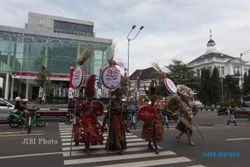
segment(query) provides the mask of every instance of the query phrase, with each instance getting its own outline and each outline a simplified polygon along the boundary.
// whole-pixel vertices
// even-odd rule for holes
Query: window
[[[240,70],[239,66],[234,66],[233,69],[233,75],[235,75],[240,74]]]

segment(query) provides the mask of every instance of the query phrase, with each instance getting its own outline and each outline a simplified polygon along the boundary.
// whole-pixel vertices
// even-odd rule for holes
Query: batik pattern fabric
[[[142,130],[142,138],[146,140],[147,141],[151,141],[162,142],[163,138],[164,131],[164,127],[161,119],[159,115],[159,111],[157,111],[157,115],[155,119],[153,121],[149,122],[144,122]]]
[[[121,101],[117,99],[115,99],[111,104],[110,110],[111,112],[110,124],[107,145],[107,149],[111,150],[126,149],[126,143],[125,128],[123,112],[123,106]]]

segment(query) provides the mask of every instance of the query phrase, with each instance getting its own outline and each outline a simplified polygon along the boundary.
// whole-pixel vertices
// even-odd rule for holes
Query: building
[[[145,95],[144,85],[145,87],[146,85],[147,90],[149,85],[152,80],[156,80],[158,81],[160,77],[160,73],[154,68],[152,67],[148,67],[150,68],[142,69],[138,69],[130,75],[131,85],[132,89],[137,90],[135,91],[139,93],[139,95]]]
[[[52,74],[49,78],[53,81],[53,91],[51,92],[51,96],[56,97],[67,97],[69,77],[70,65],[76,65],[76,60],[82,51],[87,48],[92,48],[92,56],[84,63],[85,77],[86,78],[91,74],[99,75],[100,68],[106,67],[109,58],[109,54],[112,43],[112,39],[96,38],[94,31],[94,23],[89,21],[85,21],[48,15],[35,13],[28,13],[28,23],[25,24],[25,28],[20,28],[4,26],[0,25],[0,77],[3,78],[3,94],[5,99],[12,99],[17,95],[21,95],[29,99],[37,99],[39,88],[35,80],[41,70],[41,66],[45,66]]]
[[[230,56],[221,52],[217,51],[215,47],[216,43],[212,38],[211,30],[210,33],[210,38],[208,42],[207,43],[207,51],[203,54],[197,58],[188,63],[188,66],[191,67],[197,77],[201,75],[201,70],[202,68],[206,68],[210,69],[211,72],[214,67],[216,67],[219,71],[220,77],[223,77],[227,75],[240,75],[241,73],[241,66],[242,68],[242,72],[243,74],[248,72],[248,70],[250,67],[249,63],[240,59],[240,56],[236,57]]]

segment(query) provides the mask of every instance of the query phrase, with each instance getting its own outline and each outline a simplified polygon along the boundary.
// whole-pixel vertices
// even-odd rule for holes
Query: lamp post
[[[246,54],[250,53],[250,49],[247,50],[242,53],[240,53],[240,61],[241,75],[241,79],[240,83],[241,87],[241,105],[243,102],[243,67],[242,56]]]
[[[127,63],[127,68],[128,82],[128,98],[129,96],[129,90],[130,92],[129,88],[130,90],[129,77],[129,65],[130,51],[130,41],[135,40],[133,39],[137,39],[136,38],[141,31],[144,27],[145,26],[141,26],[138,32],[132,37],[130,37],[130,35],[132,32],[136,27],[136,25],[133,25],[127,36],[128,44],[128,48]]]

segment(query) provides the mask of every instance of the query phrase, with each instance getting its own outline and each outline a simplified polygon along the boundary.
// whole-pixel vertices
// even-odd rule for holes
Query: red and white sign
[[[73,74],[72,83],[72,84],[74,88],[78,88],[81,87],[82,84],[84,80],[84,71],[82,66],[78,66],[75,70]]]
[[[24,79],[33,80],[38,78],[38,73],[15,73],[17,74],[13,74],[12,77],[13,78]],[[70,79],[71,78],[67,75],[50,75],[46,77],[48,78],[47,79],[53,80],[56,81],[69,81]]]
[[[174,85],[173,81],[167,78],[165,78],[164,81],[164,83],[167,89],[172,93],[176,94],[177,92],[177,88],[175,84]]]
[[[109,89],[114,89],[118,87],[119,87],[121,79],[121,75],[119,70],[115,67],[111,66],[106,68],[105,68],[102,73],[102,81],[105,87]]]

